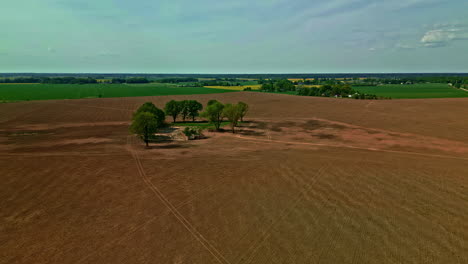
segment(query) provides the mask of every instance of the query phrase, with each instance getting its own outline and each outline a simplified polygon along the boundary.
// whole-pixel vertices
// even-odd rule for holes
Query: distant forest
[[[468,77],[468,73],[380,73],[351,73],[329,74],[304,73],[290,74],[141,74],[119,73],[106,74],[102,73],[52,73],[0,73],[0,77],[12,78],[17,77],[58,77],[93,78],[98,79],[127,78],[143,77],[146,78],[240,78],[263,79],[297,78],[299,79],[304,78],[369,78],[398,79],[410,78],[429,77]]]

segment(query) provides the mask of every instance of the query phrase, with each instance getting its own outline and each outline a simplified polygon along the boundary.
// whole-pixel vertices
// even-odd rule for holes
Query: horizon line
[[[244,73],[240,72],[234,73],[181,73],[168,73],[132,72],[0,72],[0,76],[2,74],[131,74],[138,75],[136,74],[155,75],[281,75],[290,74],[297,75],[330,74],[468,74],[468,72],[314,72],[292,72],[276,73],[268,72]]]

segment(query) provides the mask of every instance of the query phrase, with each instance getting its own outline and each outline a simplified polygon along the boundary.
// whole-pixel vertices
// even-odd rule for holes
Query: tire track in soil
[[[300,190],[298,195],[294,201],[291,207],[287,207],[281,212],[279,217],[268,226],[263,233],[257,243],[253,243],[245,252],[239,259],[236,263],[238,264],[242,263],[243,259],[246,259],[244,263],[248,264],[252,262],[258,251],[262,247],[266,241],[271,235],[271,230],[272,230],[281,223],[283,219],[287,217],[297,206],[305,197],[305,190]],[[317,170],[317,172],[313,178],[315,179],[321,175],[324,168],[328,166],[327,163]],[[287,182],[292,180],[285,176],[280,172],[281,176],[286,178]]]
[[[124,109],[123,108],[107,107],[96,106],[83,104],[66,103],[64,102],[50,102],[52,103],[66,105],[72,106],[85,107],[93,108],[98,109],[115,110],[129,112],[133,112],[132,110]]]
[[[245,252],[239,259],[236,263],[238,264],[242,263],[243,259],[246,259],[245,264],[251,263],[257,252],[265,242],[270,236],[271,234],[271,230],[273,230],[285,217],[291,213],[293,209],[297,206],[302,199],[303,198],[301,194],[300,194],[294,201],[292,206],[288,208],[283,209],[283,210],[277,220],[273,221],[265,230],[261,236],[257,243],[253,243]]]
[[[323,176],[324,172],[328,170],[331,166],[331,162],[328,162],[319,167],[314,177],[311,178],[307,181],[305,176],[303,172],[299,172],[295,166],[283,166],[288,173],[291,177],[291,181],[295,181],[294,184],[302,194],[305,201],[312,202],[318,202],[322,206],[333,206],[329,199],[327,199],[324,195],[328,192],[324,189],[317,189],[317,185],[312,185],[317,182],[319,176]],[[324,252],[329,252],[333,248],[335,248],[336,240],[337,239],[333,239],[334,244],[326,248],[322,248],[319,254],[317,262],[318,264],[320,261],[320,259]],[[325,230],[320,230],[320,238],[315,240],[315,245],[317,246],[322,242],[323,237],[326,233]],[[338,231],[333,231],[333,237],[337,236]],[[328,221],[332,221],[332,215],[327,217]],[[289,164],[292,162],[289,160],[283,164]],[[316,217],[313,217],[316,224],[317,222]],[[316,195],[315,199],[310,195]],[[308,257],[309,259],[313,256],[309,255]]]
[[[128,145],[128,150],[132,156],[135,161],[138,172],[140,176],[144,182],[163,203],[169,210],[192,236],[215,258],[217,262],[225,264],[232,264],[199,232],[195,228],[177,209],[164,195],[150,180],[145,173],[142,165],[137,153]],[[127,142],[128,144],[128,137]]]
[[[120,239],[109,242],[102,246],[100,250],[101,252],[107,248],[113,245],[121,243],[130,239],[132,235],[143,229],[144,227],[153,222],[161,217],[165,217],[171,213],[169,210],[163,214],[157,215],[151,218],[137,226],[133,229],[122,235]],[[205,193],[214,190],[214,184],[206,188],[193,194],[190,198],[182,202],[175,205],[175,208],[179,209],[184,206],[188,204],[196,199],[201,195]],[[100,252],[95,251],[87,255],[83,258],[76,263],[81,263]],[[221,181],[222,184],[228,181],[229,177],[224,177]],[[131,186],[135,186],[141,183],[137,183]],[[127,154],[119,154],[122,155],[129,155]],[[125,186],[128,187],[130,186]]]
[[[151,217],[151,218],[137,226],[133,229],[122,235],[120,239],[112,241],[107,243],[101,247],[101,252],[106,249],[113,245],[121,243],[126,241],[131,238],[131,236],[141,230],[149,224],[162,217],[168,216],[172,212],[168,210],[165,213]],[[201,192],[197,193],[192,197],[186,201],[180,203],[175,206],[178,209],[186,205],[196,199],[203,191],[199,191]],[[77,263],[81,263],[100,252],[93,252],[84,257],[84,258],[80,259]],[[130,186],[135,186],[141,183],[137,183],[133,185]],[[212,188],[206,188],[209,189],[214,189]]]

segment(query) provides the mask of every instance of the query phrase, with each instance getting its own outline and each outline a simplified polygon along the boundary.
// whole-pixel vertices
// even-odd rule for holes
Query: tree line
[[[111,79],[111,83],[116,84],[128,83],[129,84],[136,84],[151,83],[149,82],[151,81],[144,77],[134,77],[130,78],[113,78]]]
[[[382,99],[392,99],[389,97],[385,97],[379,96],[372,94],[361,93],[353,89],[352,89],[351,85],[347,84],[338,84],[334,85],[323,85],[317,88],[298,87],[297,94],[303,96],[312,96],[331,97],[335,97],[361,99],[373,100]]]
[[[193,123],[198,116],[204,118],[215,127],[218,132],[225,118],[229,122],[232,132],[235,133],[235,128],[242,121],[250,108],[245,102],[239,102],[236,104],[223,104],[216,100],[210,100],[207,104],[205,111],[199,112],[204,109],[202,104],[195,100],[188,100],[178,101],[172,100],[167,102],[163,111],[150,102],[145,103],[137,109],[132,118],[132,123],[130,127],[131,132],[138,135],[148,146],[151,138],[157,130],[166,126],[166,116],[170,116],[175,124],[179,116],[185,122],[186,118],[191,118]],[[187,128],[183,131],[188,137],[201,132],[202,128]]]
[[[39,78],[35,77],[19,77],[9,79],[11,78],[0,79],[0,83],[32,83],[53,84],[93,84],[98,83],[97,79],[91,78],[87,78],[65,77],[57,77],[53,78],[47,77],[43,77]]]
[[[99,82],[98,79],[89,77],[88,78],[72,77],[19,77],[15,78],[10,78],[0,79],[0,83],[31,83],[52,84],[95,84]],[[124,83],[134,84],[145,83],[150,83],[149,79],[142,77],[133,77],[131,78],[115,78],[111,79],[109,83],[119,84]]]
[[[295,91],[295,84],[287,79],[282,79],[280,80],[262,80],[258,82],[262,84],[262,85],[260,89],[263,91],[272,92],[278,92]]]
[[[179,83],[194,82],[198,82],[198,78],[195,78],[188,77],[184,78],[164,78],[155,80],[155,82],[162,83]]]
[[[310,96],[333,97],[341,97],[359,99],[387,99],[389,98],[380,97],[376,95],[372,94],[367,94],[358,92],[354,90],[350,84],[342,82],[337,82],[334,84],[328,84],[322,85],[318,87],[306,87],[301,84],[296,86],[293,82],[286,79],[279,80],[263,80],[262,82],[261,91],[270,92],[287,92],[291,91],[301,96]]]

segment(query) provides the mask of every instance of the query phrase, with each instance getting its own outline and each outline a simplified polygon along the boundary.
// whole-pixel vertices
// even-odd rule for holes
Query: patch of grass
[[[5,85],[0,85],[0,101],[14,101],[37,100],[66,99],[96,98],[101,97],[105,98],[114,97],[158,96],[165,95],[179,95],[206,94],[232,92],[231,90],[223,89],[213,89],[202,87],[177,87],[177,85],[156,83],[142,84],[109,84],[103,83],[101,84],[86,84],[82,85],[78,84],[27,84]]]
[[[429,83],[427,84],[401,85],[392,85],[370,86],[353,86],[353,89],[362,93],[373,94],[380,96],[389,97],[396,99],[402,99],[425,98],[451,98],[468,97],[468,92],[458,89],[451,87],[446,84]]]
[[[181,122],[171,123],[169,124],[173,126],[188,127],[199,127],[205,129],[214,129],[215,127],[214,125],[206,121],[197,121],[193,122]],[[222,122],[220,127],[223,127],[229,125],[229,122],[225,121],[226,122]]]

